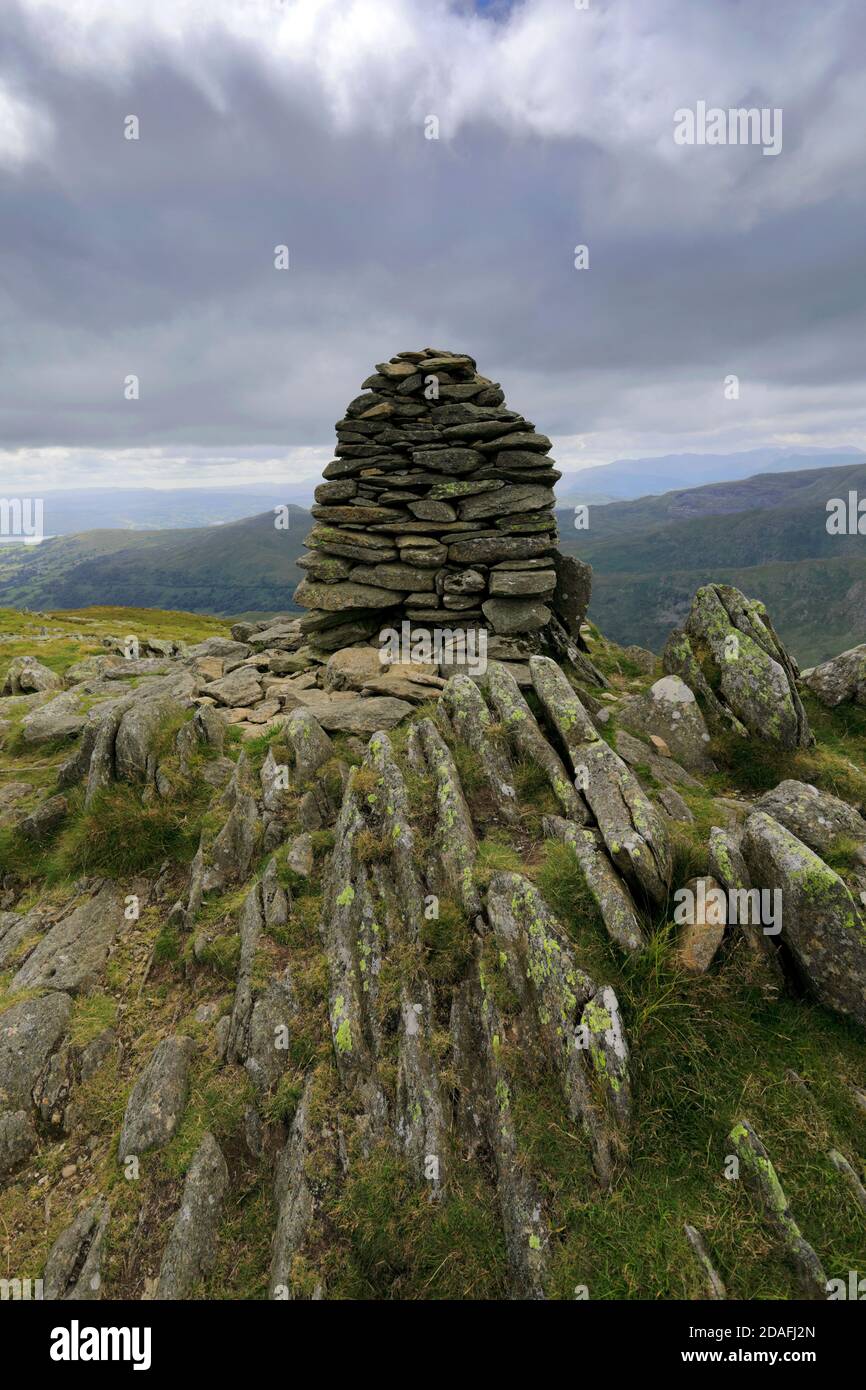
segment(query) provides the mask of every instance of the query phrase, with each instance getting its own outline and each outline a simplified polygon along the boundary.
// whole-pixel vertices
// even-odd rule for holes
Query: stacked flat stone
[[[498,635],[538,634],[552,619],[550,604],[557,586],[558,557],[553,485],[560,477],[548,456],[552,442],[519,414],[506,408],[500,385],[478,374],[472,356],[430,349],[402,352],[378,365],[337,425],[337,458],[326,467],[311,510],[316,524],[304,543],[310,548],[297,562],[307,572],[295,595],[296,604],[309,610],[301,624],[316,646],[331,650],[370,638],[376,631],[408,620],[413,628],[485,628]]]

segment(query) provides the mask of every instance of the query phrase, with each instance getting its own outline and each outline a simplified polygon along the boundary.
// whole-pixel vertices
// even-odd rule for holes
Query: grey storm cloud
[[[860,0],[823,3],[591,0],[583,12],[570,0],[489,6],[396,0],[157,0],[131,8],[109,0],[7,0],[0,12],[0,159],[2,273],[0,440],[4,472],[68,481],[107,472],[120,452],[134,480],[252,479],[261,466],[317,473],[341,408],[382,355],[425,344],[466,349],[557,442],[566,463],[599,462],[623,453],[787,441],[858,442],[862,433],[865,142],[860,111],[866,14]],[[777,159],[753,147],[680,147],[673,142],[674,112],[707,104],[782,108],[785,142]],[[741,401],[724,401],[725,374],[741,377]],[[123,399],[126,375],[140,377],[140,400]],[[290,270],[274,269],[274,246],[289,246]],[[573,268],[576,244],[589,246],[590,269]],[[125,117],[139,119],[140,139],[124,139]],[[425,138],[430,115],[439,121],[439,139]]]

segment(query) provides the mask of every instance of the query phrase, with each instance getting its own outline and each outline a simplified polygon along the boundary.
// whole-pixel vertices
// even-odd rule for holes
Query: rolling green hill
[[[670,629],[684,618],[694,589],[711,580],[727,582],[768,603],[778,630],[802,664],[812,664],[866,639],[866,536],[834,536],[827,532],[827,501],[854,492],[866,498],[866,464],[766,475],[591,508],[589,530],[575,532],[569,513],[560,516],[563,549],[592,563],[594,575],[591,617],[618,641],[660,649]]]
[[[292,609],[291,597],[301,575],[295,564],[309,526],[309,514],[292,506],[288,530],[276,530],[272,512],[214,527],[151,531],[101,530],[50,539],[37,546],[0,546],[0,606],[40,608],[77,608],[95,604],[182,609],[191,612],[227,615],[256,611],[271,612]]]

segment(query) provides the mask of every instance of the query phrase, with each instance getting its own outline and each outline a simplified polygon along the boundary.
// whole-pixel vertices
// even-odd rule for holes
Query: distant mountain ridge
[[[317,477],[304,481],[281,481],[209,487],[195,486],[172,488],[140,487],[95,487],[37,490],[44,504],[45,532],[47,536],[68,535],[105,529],[135,531],[198,528],[241,520],[281,505],[311,506]],[[630,499],[751,476],[760,472],[794,471],[817,466],[845,465],[864,455],[858,449],[767,449],[738,454],[699,455],[685,454],[657,458],[622,459],[593,469],[582,469],[564,476],[558,491],[561,506],[588,499],[597,503]]]
[[[577,502],[584,500],[627,500],[656,495],[683,488],[691,489],[718,482],[743,480],[757,474],[793,472],[818,467],[842,466],[866,457],[863,451],[853,446],[830,448],[785,446],[761,448],[733,454],[707,454],[689,453],[619,460],[593,468],[582,469],[566,476],[560,486],[562,501]]]
[[[135,530],[180,529],[224,524],[285,504],[302,504],[310,502],[313,484],[274,484],[244,485],[225,488],[192,487],[180,488],[96,488],[44,490],[39,493],[44,505],[44,530],[48,536],[67,535],[106,529]]]

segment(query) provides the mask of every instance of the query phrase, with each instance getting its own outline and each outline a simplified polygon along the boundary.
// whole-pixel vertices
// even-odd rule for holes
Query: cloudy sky
[[[169,485],[314,479],[329,456],[334,423],[375,362],[405,347],[469,350],[515,406],[553,437],[565,468],[674,451],[738,449],[767,444],[864,445],[866,142],[863,117],[866,8],[862,0],[602,0],[466,0],[2,0],[0,7],[0,492],[85,484]],[[706,105],[782,109],[783,148],[774,158],[753,145],[678,145],[673,113]],[[274,247],[288,245],[290,269],[274,269]],[[589,269],[574,269],[575,245],[589,246]],[[141,398],[125,400],[124,379],[136,375]],[[740,377],[739,400],[725,398],[727,375]],[[136,116],[139,139],[124,138]]]

